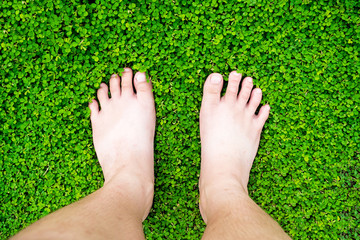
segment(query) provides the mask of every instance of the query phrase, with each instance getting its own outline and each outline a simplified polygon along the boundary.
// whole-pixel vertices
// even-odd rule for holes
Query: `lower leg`
[[[205,202],[202,205],[202,212],[205,217],[206,215],[207,227],[203,236],[203,239],[281,239],[290,239],[281,228],[278,223],[271,218],[268,214],[257,205],[240,186],[235,183],[227,182],[222,183],[225,187],[215,186],[206,190],[202,189],[202,196],[201,200]]]
[[[238,94],[239,85],[241,80],[241,75],[233,71],[229,77],[228,87],[225,96],[220,98],[223,80],[220,74],[211,74],[205,82],[204,93],[200,115],[200,128],[202,151],[201,171],[199,189],[200,187],[200,211],[207,225],[203,238],[210,239],[290,239],[275,221],[250,199],[248,195],[247,186],[250,170],[258,148],[261,131],[265,122],[268,117],[270,108],[267,104],[261,108],[257,116],[255,112],[261,100],[261,89],[253,89],[252,78],[244,78],[240,93]]]
[[[153,145],[155,126],[155,110],[153,97],[151,89],[151,83],[146,81],[145,73],[136,73],[134,83],[132,69],[126,68],[121,80],[116,74],[110,80],[111,99],[108,95],[108,87],[103,83],[98,91],[98,97],[101,107],[101,112],[97,101],[93,101],[89,106],[91,110],[91,118],[95,150],[104,174],[105,182],[103,187],[85,198],[53,213],[41,219],[16,235],[13,239],[144,239],[144,234],[142,228],[142,222],[147,216],[152,205],[154,181],[153,164]],[[137,92],[133,92],[133,83]]]
[[[13,239],[115,239],[144,239],[142,227],[143,214],[145,213],[138,210],[143,208],[144,203],[138,201],[138,196],[129,194],[134,190],[128,189],[130,186],[134,187],[134,183],[129,184],[124,182],[123,184],[106,184],[100,189],[83,199],[57,211],[41,219],[19,233]],[[150,193],[152,188],[150,184],[146,192]],[[150,196],[143,196],[149,198]]]

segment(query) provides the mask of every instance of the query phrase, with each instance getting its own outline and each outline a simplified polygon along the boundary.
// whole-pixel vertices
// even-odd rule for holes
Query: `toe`
[[[242,106],[245,106],[247,103],[249,99],[251,92],[251,91],[253,87],[253,81],[251,77],[246,77],[243,81],[242,85],[238,98],[238,100]]]
[[[105,83],[102,83],[101,82],[100,87],[97,92],[97,96],[100,102],[101,107],[103,107],[105,103],[109,100],[108,91],[108,87]]]
[[[258,114],[255,118],[256,121],[260,130],[262,129],[265,123],[269,116],[270,108],[271,107],[267,104],[263,106],[260,109]]]
[[[99,110],[99,106],[97,101],[96,100],[92,100],[89,104],[89,108],[91,112],[91,120],[94,121],[94,119],[98,116]]]
[[[121,93],[127,95],[132,95],[134,94],[133,87],[133,74],[132,69],[128,68],[124,68],[124,72],[122,73],[121,82]]]
[[[150,81],[148,82],[146,78],[146,74],[141,72],[137,72],[135,75],[134,79],[134,83],[137,94],[138,99],[143,100],[152,100],[153,98],[152,89],[152,85]]]
[[[262,92],[260,88],[256,88],[252,91],[250,100],[248,104],[248,108],[251,114],[255,114],[255,112],[261,101],[262,97]]]
[[[210,74],[206,80],[204,86],[203,98],[203,102],[210,103],[218,103],[220,100],[220,95],[223,83],[223,79],[221,75],[222,74],[216,73],[212,73],[214,74]]]
[[[226,90],[225,99],[233,100],[233,101],[237,99],[238,92],[239,88],[239,86],[241,79],[242,74],[235,72],[237,71],[234,71],[230,73],[229,78],[228,85]]]
[[[110,88],[111,96],[112,98],[120,96],[120,79],[118,75],[117,74],[113,74],[111,77],[109,83],[110,81]]]

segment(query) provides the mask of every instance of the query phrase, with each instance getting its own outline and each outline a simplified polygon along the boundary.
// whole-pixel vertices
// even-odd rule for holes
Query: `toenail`
[[[211,83],[216,84],[217,84],[221,82],[221,77],[218,75],[213,75],[211,78]]]
[[[112,77],[113,78],[117,77],[117,74],[112,74],[111,78]]]
[[[260,94],[261,93],[261,89],[256,89],[254,90],[256,94]]]
[[[247,78],[247,82],[252,83],[252,78]]]
[[[130,72],[130,69],[128,68],[124,68],[124,72]]]
[[[231,73],[233,74],[231,75],[237,76],[241,76],[241,73],[239,73],[235,71]]]
[[[137,77],[136,78],[137,82],[145,82],[146,81],[146,77],[144,73],[138,73]]]

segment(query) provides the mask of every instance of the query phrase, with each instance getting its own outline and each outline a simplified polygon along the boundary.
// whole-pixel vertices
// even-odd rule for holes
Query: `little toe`
[[[111,98],[118,97],[120,96],[120,79],[118,75],[117,74],[113,74],[111,77],[109,83],[110,81],[110,86]]]
[[[255,118],[256,121],[260,130],[262,129],[265,123],[269,116],[270,108],[271,107],[267,104],[263,106],[260,109],[258,114]]]
[[[91,112],[91,120],[94,121],[94,120],[97,116],[99,112],[99,106],[97,101],[96,100],[92,100],[89,104],[89,108]]]
[[[204,85],[203,96],[203,103],[211,103],[209,104],[218,103],[220,100],[220,94],[222,89],[223,81],[221,74],[217,73],[211,73],[206,80]]]
[[[124,72],[122,73],[121,82],[121,93],[127,95],[132,95],[134,94],[133,87],[133,73],[131,68],[124,68]]]
[[[238,91],[239,89],[239,85],[241,80],[242,74],[238,73],[235,71],[234,71],[230,73],[229,78],[228,85],[226,90],[225,99],[228,99],[234,101],[237,99]]]
[[[243,80],[242,85],[238,98],[238,100],[241,106],[244,107],[247,103],[249,99],[253,86],[253,79],[251,77],[247,77]]]
[[[97,96],[99,100],[101,107],[103,107],[105,103],[109,100],[108,91],[108,87],[105,83],[101,83],[100,86],[100,87],[97,92]]]
[[[137,94],[138,99],[147,101],[151,101],[153,100],[152,85],[150,81],[148,82],[146,78],[146,74],[142,72],[137,72],[135,75],[134,79],[134,83]]]
[[[252,91],[251,96],[251,97],[248,104],[248,108],[251,114],[255,114],[255,112],[261,101],[262,97],[262,92],[260,88],[256,88]]]

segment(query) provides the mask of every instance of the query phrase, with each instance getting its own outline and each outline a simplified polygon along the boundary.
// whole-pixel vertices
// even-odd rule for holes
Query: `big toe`
[[[220,94],[222,89],[223,81],[221,74],[217,73],[211,73],[206,80],[204,85],[203,98],[203,104],[214,104],[219,102],[220,100]]]
[[[142,72],[137,72],[135,75],[134,79],[134,83],[137,94],[138,99],[145,101],[149,101],[153,100],[152,87],[152,85],[150,81],[147,81],[146,76],[146,74]]]

